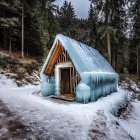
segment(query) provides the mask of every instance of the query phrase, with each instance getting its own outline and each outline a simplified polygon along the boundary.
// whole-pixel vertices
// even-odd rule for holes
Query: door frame
[[[61,79],[61,69],[65,68],[69,68],[73,67],[73,66],[72,62],[65,62],[67,63],[63,63],[55,65],[55,95],[59,96],[60,94],[61,96],[61,87],[60,83]]]

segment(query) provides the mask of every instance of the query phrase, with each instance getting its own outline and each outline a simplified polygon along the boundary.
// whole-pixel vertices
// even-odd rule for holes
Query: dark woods
[[[117,71],[122,73],[127,70],[129,73],[136,74],[140,76],[140,0],[114,0],[116,1],[108,0],[90,0],[91,4],[89,10],[89,14],[87,19],[79,19],[75,13],[74,7],[70,2],[64,1],[62,8],[54,4],[54,0],[31,0],[33,1],[25,0],[0,0],[0,50],[9,50],[9,54],[13,51],[22,51],[22,58],[24,55],[43,56],[50,48],[57,33],[61,33],[69,36],[77,40],[87,44],[99,50],[102,55],[108,59],[108,60],[115,69]]]

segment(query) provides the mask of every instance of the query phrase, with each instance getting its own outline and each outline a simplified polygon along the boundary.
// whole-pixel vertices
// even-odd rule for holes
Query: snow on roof
[[[45,68],[54,49],[56,44],[56,42],[60,41],[65,50],[67,51],[75,67],[81,76],[81,73],[85,72],[96,73],[97,75],[101,73],[104,75],[105,74],[109,73],[116,74],[116,73],[109,63],[105,60],[105,59],[97,50],[75,40],[65,36],[61,34],[58,34],[55,39],[54,43],[51,49],[46,61],[44,65],[41,73],[44,73]]]

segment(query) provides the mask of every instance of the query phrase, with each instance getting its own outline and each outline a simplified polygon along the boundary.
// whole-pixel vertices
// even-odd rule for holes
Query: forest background
[[[64,1],[63,5],[59,6],[55,4],[55,0],[30,0],[32,1],[24,0],[0,0],[0,51],[8,51],[10,55],[14,52],[20,52],[22,58],[29,56],[34,57],[38,59],[46,58],[49,50],[53,43],[55,36],[59,33],[66,35],[72,38],[88,45],[98,50],[109,62],[118,73],[122,73],[127,74],[134,75],[140,80],[140,0],[114,0],[116,1],[108,0],[90,0],[90,7],[88,12],[88,16],[86,19],[78,18],[76,14],[75,15],[75,10],[71,2]]]

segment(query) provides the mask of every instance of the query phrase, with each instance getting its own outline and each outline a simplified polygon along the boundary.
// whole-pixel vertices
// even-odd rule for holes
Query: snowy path
[[[85,138],[85,133],[87,133],[85,129],[87,127],[85,126],[84,126],[80,116],[77,115],[72,117],[71,112],[66,113],[66,110],[63,110],[63,108],[61,108],[61,111],[49,106],[45,106],[37,102],[36,100],[32,99],[33,97],[29,94],[32,89],[30,88],[26,88],[28,89],[16,89],[5,91],[0,90],[0,97],[7,105],[9,109],[13,112],[26,124],[33,127],[34,130],[32,131],[36,131],[37,130],[37,135],[41,135],[41,138],[48,139],[52,139],[57,137],[57,139],[77,139],[80,137],[84,140]],[[38,130],[37,128],[36,130],[36,127],[40,129]],[[44,134],[39,134],[40,132]]]
[[[106,97],[101,98],[97,101],[93,103],[85,104],[74,103],[47,98],[45,98],[33,95],[31,94],[35,91],[40,87],[30,86],[26,87],[18,88],[14,82],[13,79],[9,79],[5,76],[0,74],[0,100],[8,107],[10,111],[14,113],[15,117],[26,126],[30,128],[36,138],[43,140],[88,140],[92,139],[97,140],[131,140],[131,139],[127,132],[117,123],[119,120],[110,113],[116,113],[117,109],[120,105],[124,106],[126,94],[121,90]]]
[[[131,136],[136,140],[140,140],[140,101],[135,101],[137,102],[132,102],[132,106],[133,106],[131,113],[130,111],[129,114],[125,117],[128,117],[124,119],[120,119],[119,122],[122,127],[123,125],[123,127],[126,131]]]
[[[51,140],[53,139],[58,140],[83,140],[92,139],[103,140],[108,139],[119,140],[117,139],[123,140],[127,139],[127,140],[131,139],[129,136],[120,126],[116,125],[117,119],[109,113],[113,107],[114,103],[119,99],[118,93],[114,93],[106,97],[102,98],[96,102],[88,104],[73,103],[62,101],[57,100],[45,99],[41,97],[35,96],[31,94],[34,90],[38,89],[34,87],[27,87],[25,88],[3,89],[0,90],[0,98],[8,107],[25,125],[30,126],[32,130],[40,139],[44,139]]]

